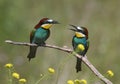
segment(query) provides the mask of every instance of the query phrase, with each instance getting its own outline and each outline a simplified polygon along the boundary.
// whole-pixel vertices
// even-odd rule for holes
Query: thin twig
[[[64,47],[60,47],[53,45],[46,44],[46,45],[40,47],[46,47],[55,49],[59,50],[73,54],[75,54],[73,55],[81,59],[82,59],[82,60],[94,74],[101,80],[106,84],[113,84],[113,83],[102,75],[90,62],[86,57],[87,56],[83,57],[80,55],[76,53],[71,49],[66,48]],[[24,42],[15,42],[10,40],[6,40],[5,42],[10,44],[17,45],[30,46],[39,46],[35,44],[32,44]]]

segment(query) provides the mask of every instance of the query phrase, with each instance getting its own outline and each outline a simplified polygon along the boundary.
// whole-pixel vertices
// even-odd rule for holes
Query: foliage
[[[20,47],[7,44],[3,42],[7,39],[18,41],[27,42],[29,42],[29,32],[33,29],[36,24],[41,18],[46,17],[52,18],[61,22],[61,24],[59,25],[53,26],[53,28],[51,28],[51,33],[50,37],[46,42],[50,44],[54,44],[60,46],[68,46],[72,48],[71,45],[72,36],[75,35],[70,31],[67,29],[71,28],[67,25],[70,24],[74,24],[79,26],[81,25],[87,27],[89,31],[90,47],[87,54],[88,58],[100,72],[104,74],[107,70],[111,70],[115,73],[118,73],[113,75],[116,75],[110,80],[115,84],[119,84],[120,82],[119,77],[120,73],[118,72],[120,71],[119,64],[120,66],[119,57],[119,53],[120,47],[118,46],[120,42],[119,35],[120,37],[120,27],[119,29],[120,23],[119,25],[120,19],[120,10],[119,12],[120,4],[119,6],[120,1],[118,0],[112,1],[114,0],[59,0],[61,1],[53,0],[35,0],[37,1],[31,0],[32,1],[24,0],[11,0],[13,1],[5,0],[1,0],[0,3],[0,25],[1,29],[0,34],[1,35],[0,42],[0,67],[1,71],[0,76],[0,82],[3,84],[8,84],[6,83],[8,82],[3,79],[7,79],[7,74],[5,68],[3,68],[4,64],[9,63],[13,63],[16,68],[17,73],[18,72],[27,79],[27,83],[30,84],[34,84],[39,77],[41,73],[44,73],[49,66],[57,68],[56,69],[54,77],[46,80],[48,81],[41,81],[41,84],[66,84],[66,81],[70,79],[86,79],[88,84],[102,83],[88,70],[88,68],[83,65],[83,71],[79,73],[75,73],[75,68],[76,58],[74,57],[70,57],[70,59],[63,63],[65,65],[61,67],[63,68],[59,68],[61,65],[61,63],[65,58],[66,53],[65,53],[51,49],[45,48],[39,48],[37,51],[36,58],[34,59],[29,63],[27,58],[26,57],[28,53],[29,48],[27,47],[20,46]],[[59,71],[59,69],[63,69]],[[58,71],[59,73],[56,72]]]

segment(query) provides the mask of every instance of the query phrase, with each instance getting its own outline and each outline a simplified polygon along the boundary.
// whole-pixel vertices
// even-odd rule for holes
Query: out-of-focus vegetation
[[[41,18],[46,17],[48,17],[57,20],[62,24],[58,25],[54,25],[51,29],[51,33],[50,38],[45,42],[47,43],[56,45],[61,46],[67,46],[72,49],[71,43],[72,37],[74,33],[68,29],[71,27],[67,24],[72,24],[80,26],[84,26],[88,28],[89,32],[90,47],[87,53],[88,58],[97,69],[103,74],[105,74],[107,70],[112,70],[114,73],[114,77],[110,78],[111,81],[115,84],[119,84],[120,82],[119,78],[120,74],[119,72],[120,70],[120,63],[119,59],[120,49],[119,45],[120,41],[120,8],[120,0],[58,0],[4,0],[0,0],[0,83],[3,84],[7,84],[7,73],[6,69],[2,66],[7,63],[13,63],[17,71],[23,77],[27,79],[27,84],[33,84],[40,78],[40,74],[44,74],[49,67],[53,67],[56,71],[56,72],[52,78],[46,80],[42,80],[40,84],[66,84],[68,80],[83,79],[87,80],[88,84],[96,84],[98,83],[103,84],[83,63],[82,68],[82,72],[76,73],[75,68],[76,58],[68,54],[61,51],[56,50],[47,48],[39,48],[37,51],[36,58],[34,58],[30,63],[26,57],[29,51],[29,47],[21,46],[10,45],[5,43],[4,41],[8,39],[16,41],[27,42],[29,42],[29,32],[31,31]]]

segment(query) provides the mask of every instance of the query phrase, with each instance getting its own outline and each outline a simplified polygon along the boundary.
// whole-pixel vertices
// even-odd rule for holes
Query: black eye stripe
[[[85,31],[81,30],[78,30],[78,32],[80,32],[84,34],[86,34]]]
[[[43,24],[52,24],[52,22],[44,21]]]
[[[53,22],[46,22],[50,24],[51,23]]]
[[[82,30],[78,30],[76,31],[83,32]]]

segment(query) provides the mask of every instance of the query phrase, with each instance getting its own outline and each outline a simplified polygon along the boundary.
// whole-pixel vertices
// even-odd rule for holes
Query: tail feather
[[[29,60],[29,61],[33,58],[35,57],[36,53],[37,47],[33,46],[30,46],[30,51],[27,57]]]
[[[78,72],[82,70],[81,67],[82,60],[79,58],[77,58],[76,68],[76,72]]]

